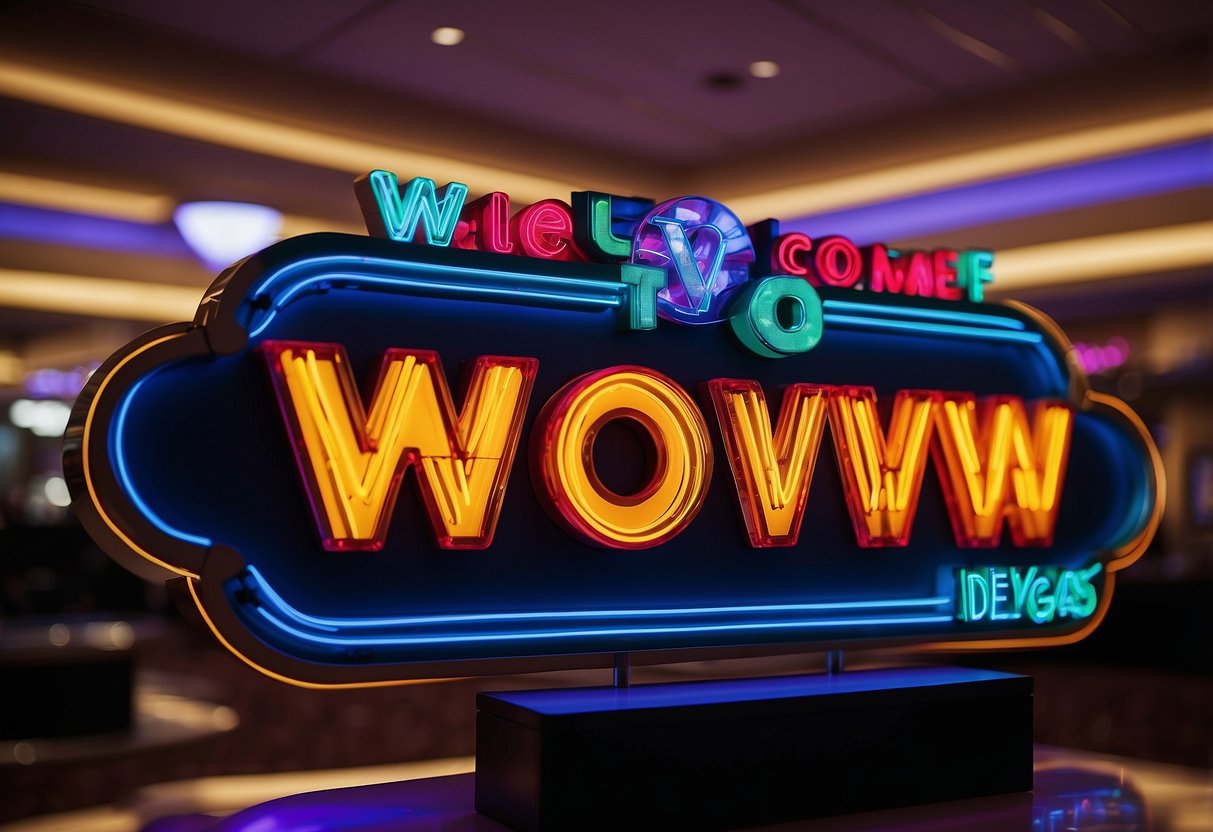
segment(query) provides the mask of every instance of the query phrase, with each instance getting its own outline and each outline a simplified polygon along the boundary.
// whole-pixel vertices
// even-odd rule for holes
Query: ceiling
[[[63,278],[91,278],[97,293],[113,295],[132,280],[153,284],[169,309],[177,296],[187,311],[214,274],[195,260],[170,223],[173,205],[192,198],[260,202],[284,211],[289,234],[324,228],[357,232],[361,224],[350,181],[372,167],[468,183],[473,193],[504,189],[519,204],[587,188],[659,198],[698,192],[729,204],[746,222],[773,216],[804,230],[878,236],[905,245],[989,246],[1002,251],[1007,290],[1162,272],[1184,285],[1213,283],[1213,191],[1210,8],[1206,0],[776,0],[643,3],[470,2],[450,4],[387,0],[210,0],[206,3],[91,0],[84,2],[8,2],[0,10],[0,347],[27,367],[102,348],[155,320],[160,306],[149,303],[143,315],[105,311],[106,326],[89,321],[90,295]],[[1093,257],[1135,234],[1118,266],[1084,266]],[[437,46],[429,35],[438,26],[460,26],[467,36],[457,47]],[[1064,273],[1020,279],[1034,262],[1077,262]],[[748,66],[759,59],[779,64],[774,78],[753,78]],[[5,290],[34,275],[43,299]]]

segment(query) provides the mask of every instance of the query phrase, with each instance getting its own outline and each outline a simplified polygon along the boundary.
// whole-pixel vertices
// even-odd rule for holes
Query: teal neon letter
[[[993,282],[994,277],[990,270],[993,265],[994,256],[992,252],[985,250],[969,250],[959,254],[957,262],[957,285],[961,288],[968,300],[975,302],[982,302],[984,298],[984,284]]]
[[[612,230],[612,195],[605,193],[589,191],[587,192],[573,192],[572,203],[575,219],[575,235],[578,245],[594,259],[611,260],[626,260],[631,256],[632,239],[617,237]]]
[[[783,275],[776,275],[753,281],[739,294],[730,307],[730,324],[738,339],[753,352],[764,357],[778,358],[805,352],[815,347],[823,335],[822,303],[814,288],[805,279]]]
[[[964,621],[975,621],[983,619],[989,610],[989,586],[985,576],[978,571],[960,570],[961,590],[962,600],[960,616]],[[980,595],[980,609],[978,609],[978,595]]]
[[[631,330],[651,330],[657,327],[657,293],[666,287],[667,275],[666,270],[653,267],[633,264],[624,264],[620,266],[622,282],[629,285],[626,319],[621,322],[621,327]]]
[[[376,170],[355,181],[355,190],[369,231],[372,235],[405,242],[414,241],[420,226],[427,244],[447,247],[452,239],[468,190],[466,184],[451,182],[439,191],[431,178],[419,177],[410,180],[402,192],[396,174],[388,171]]]

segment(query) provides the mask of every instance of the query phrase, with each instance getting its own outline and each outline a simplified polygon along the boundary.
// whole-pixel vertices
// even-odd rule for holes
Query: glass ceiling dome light
[[[174,222],[185,241],[199,258],[210,267],[217,270],[265,247],[277,239],[283,223],[282,213],[272,208],[256,204],[214,201],[187,202],[178,206],[173,215]]]

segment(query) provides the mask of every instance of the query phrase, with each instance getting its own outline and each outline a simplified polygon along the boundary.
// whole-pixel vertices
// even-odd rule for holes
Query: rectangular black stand
[[[1026,676],[951,667],[924,667],[806,676],[613,687],[482,693],[478,695],[476,810],[518,830],[629,828],[723,829],[1032,789],[1032,680]]]

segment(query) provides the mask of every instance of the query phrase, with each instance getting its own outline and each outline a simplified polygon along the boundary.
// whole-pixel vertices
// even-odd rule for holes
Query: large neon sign
[[[457,674],[608,664],[615,652],[642,651],[656,660],[678,651],[922,642],[959,646],[1055,643],[1079,638],[1099,623],[1118,572],[1142,554],[1158,522],[1163,494],[1157,454],[1141,422],[1119,401],[1090,391],[1063,335],[1045,317],[1019,304],[980,304],[927,292],[855,292],[871,271],[849,284],[772,270],[773,222],[747,231],[726,207],[698,197],[654,203],[590,193],[510,212],[506,195],[493,193],[465,205],[466,188],[371,174],[358,185],[371,230],[387,239],[318,234],[284,241],[228,269],[205,296],[194,321],[156,329],[124,348],[95,373],[73,412],[64,461],[81,520],[114,557],[148,574],[167,575],[220,639],[248,663],[276,677],[309,685],[379,684]],[[933,256],[961,288],[988,282],[988,255]]]

